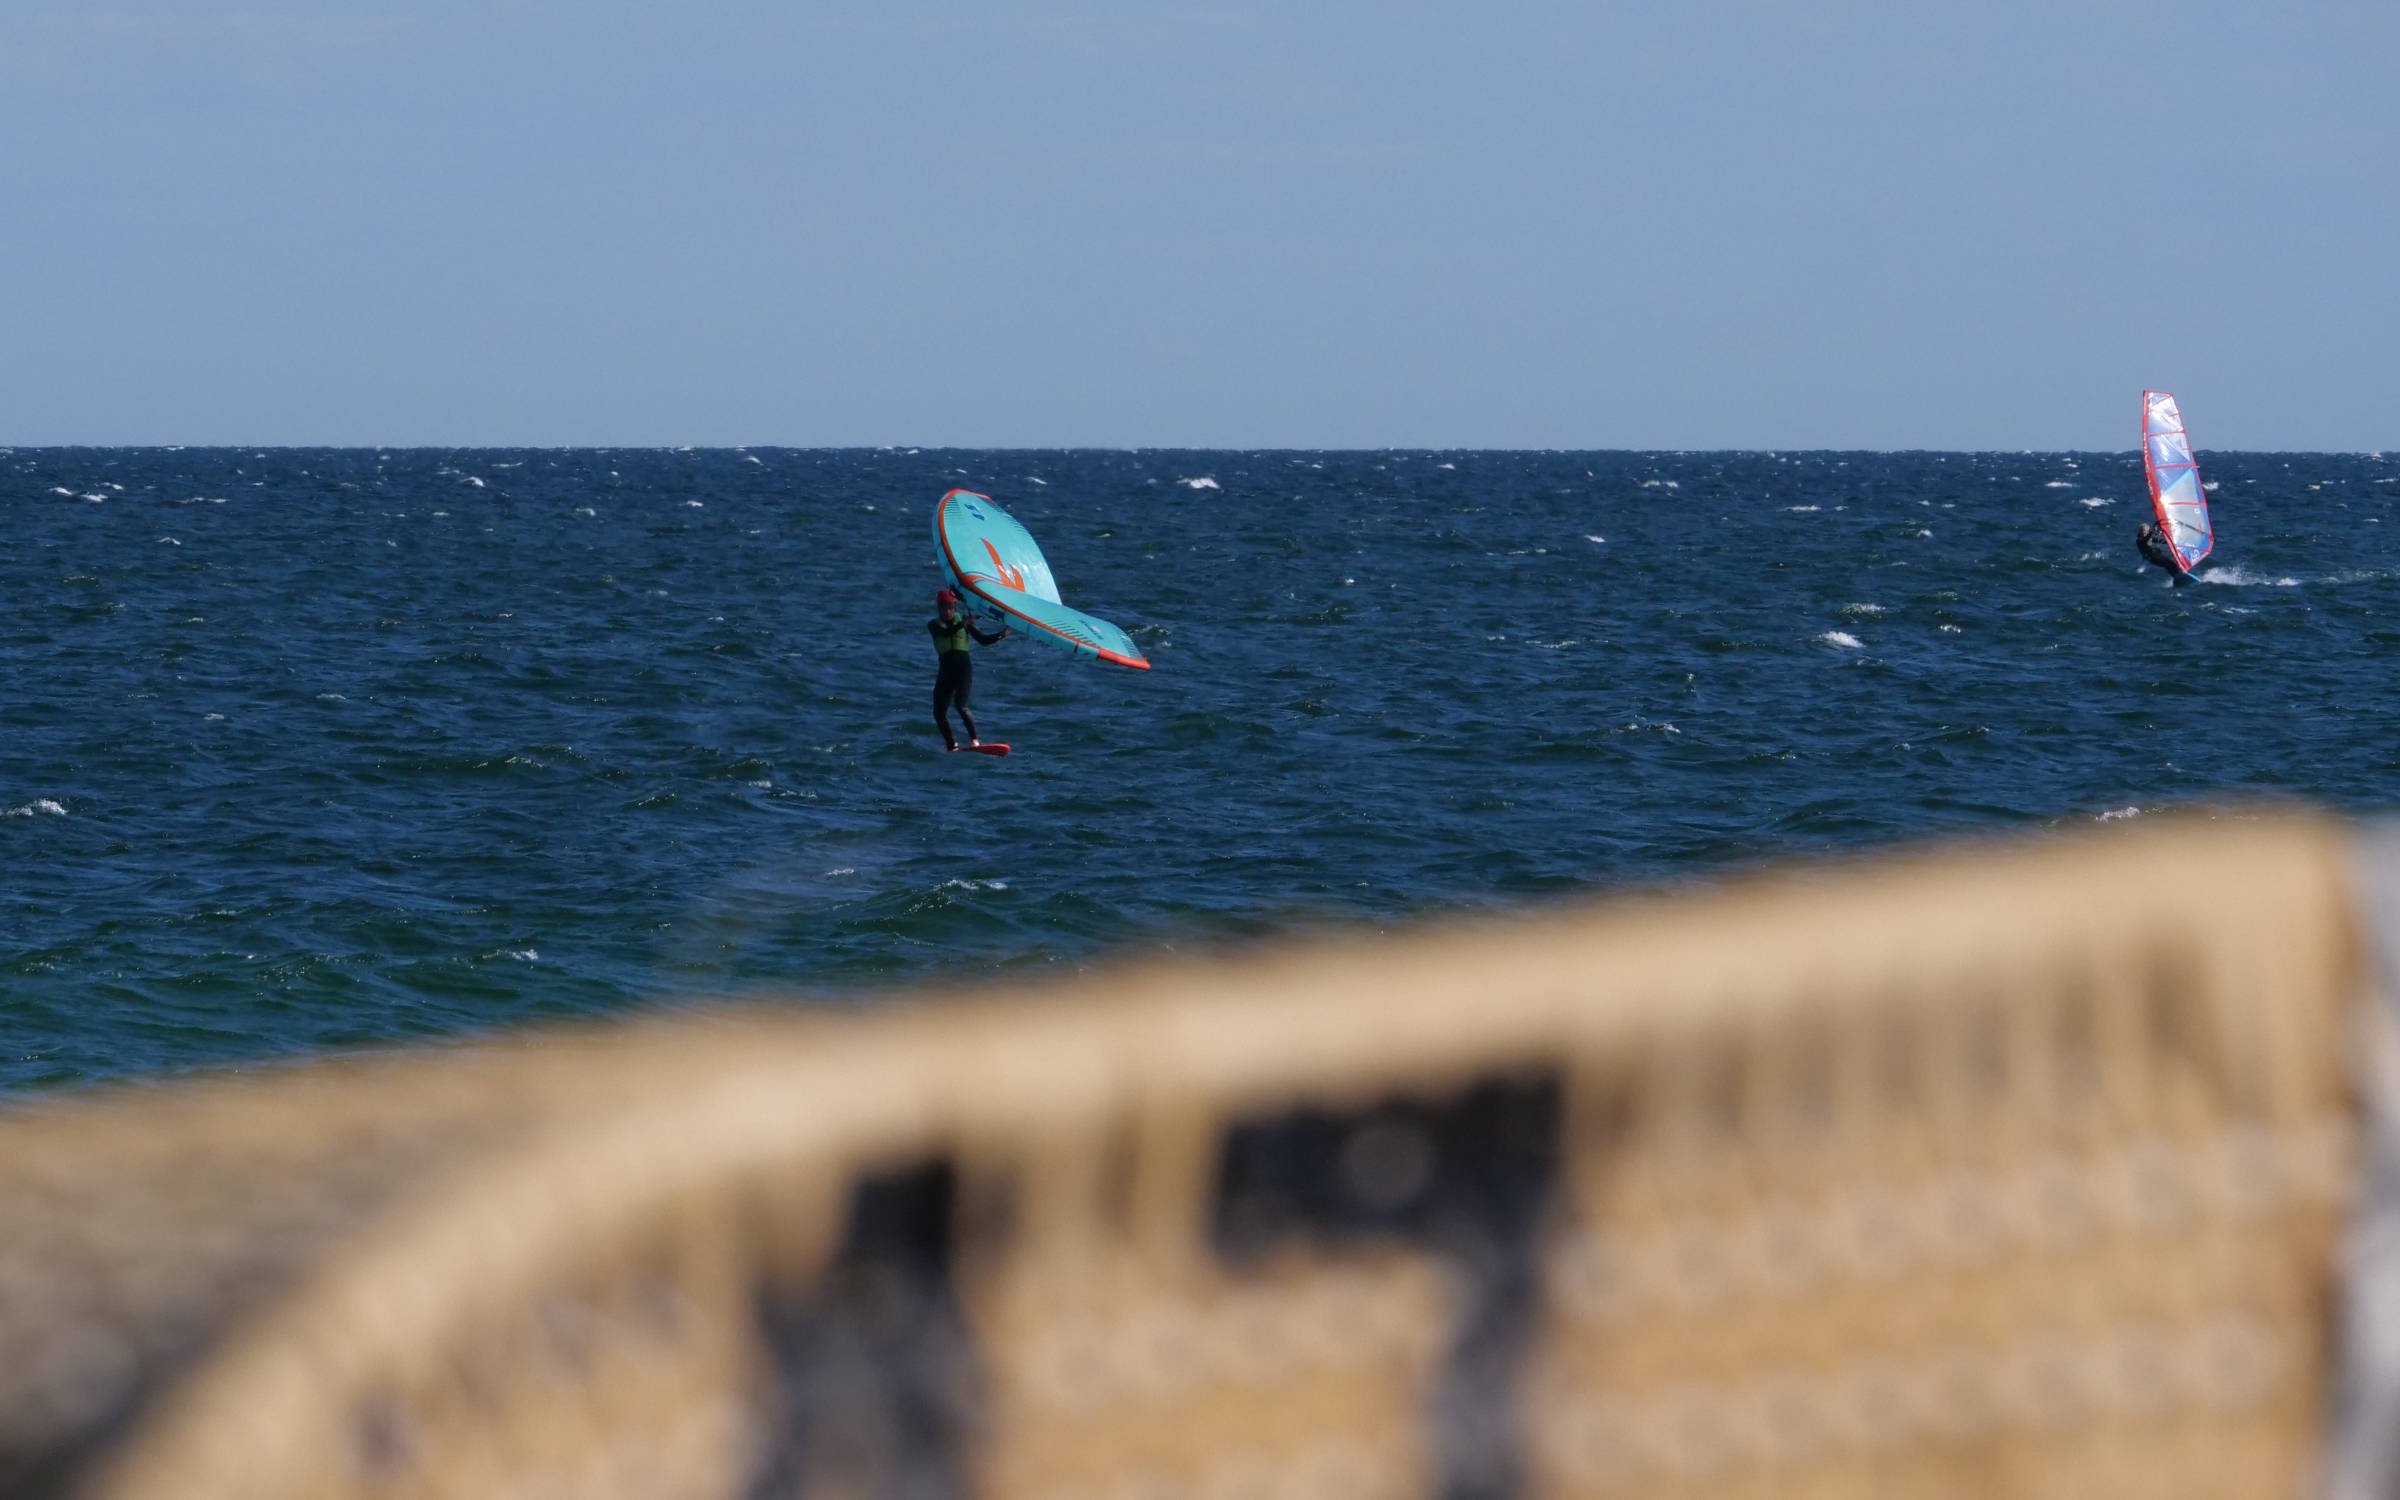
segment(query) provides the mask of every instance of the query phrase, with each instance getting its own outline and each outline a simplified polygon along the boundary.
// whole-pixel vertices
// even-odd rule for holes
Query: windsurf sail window
[[[2146,480],[2161,530],[2180,567],[2188,572],[2213,549],[2213,528],[2193,449],[2173,394],[2146,390],[2143,394],[2143,443]]]
[[[1151,664],[1127,633],[1118,626],[1063,604],[1048,563],[1027,529],[984,494],[960,489],[945,493],[934,508],[933,535],[938,559],[946,580],[961,593],[971,609],[1021,629],[1028,637],[1082,655],[1145,671]]]

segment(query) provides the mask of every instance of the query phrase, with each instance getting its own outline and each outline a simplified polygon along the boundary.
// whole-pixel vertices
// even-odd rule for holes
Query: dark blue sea
[[[2200,585],[2173,590],[2132,546],[2146,504],[2137,454],[14,449],[0,465],[0,1092],[345,1049],[761,991],[857,1005],[894,986],[1068,973],[1099,958],[1698,878],[1768,858],[1944,835],[2139,817],[2183,801],[2270,795],[2365,809],[2400,801],[2400,462],[2375,456],[2203,453],[2220,540]],[[1156,665],[1142,675],[1013,640],[977,653],[976,709],[1009,759],[944,755],[930,721],[931,504],[954,485],[987,491],[1040,537],[1068,602],[1125,625]]]

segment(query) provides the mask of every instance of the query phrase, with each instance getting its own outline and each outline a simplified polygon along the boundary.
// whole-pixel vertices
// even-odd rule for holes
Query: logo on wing
[[[982,544],[993,562],[999,582],[1012,590],[1023,592],[1025,587],[1023,570],[1010,564],[1002,559],[993,543],[986,539]]]

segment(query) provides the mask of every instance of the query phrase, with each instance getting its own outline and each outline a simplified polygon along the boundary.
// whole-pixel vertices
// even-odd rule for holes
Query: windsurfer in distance
[[[969,706],[973,669],[969,640],[991,646],[1011,633],[1007,626],[995,633],[986,633],[968,616],[959,611],[960,597],[955,590],[944,586],[935,596],[939,616],[928,624],[939,656],[933,702],[936,724],[948,750],[954,753],[960,748],[949,721],[949,710],[954,704],[972,747],[981,744]]]
[[[2180,566],[2161,528],[2156,523],[2144,522],[2137,531],[2137,546],[2146,561],[2167,571],[2173,584],[2180,587],[2191,582],[2191,575]]]

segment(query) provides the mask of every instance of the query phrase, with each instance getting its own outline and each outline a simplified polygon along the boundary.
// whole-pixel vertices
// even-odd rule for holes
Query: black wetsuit
[[[2156,529],[2146,529],[2137,533],[2137,545],[2146,561],[2167,571],[2174,584],[2180,586],[2190,582],[2189,575],[2178,563],[2163,534]]]
[[[975,625],[971,617],[962,614],[949,622],[937,617],[928,624],[939,655],[933,704],[937,727],[947,746],[957,748],[947,714],[954,705],[971,742],[980,740],[969,706],[973,671],[972,658],[966,643],[967,637],[988,646],[1002,639],[1001,633],[986,633]]]

